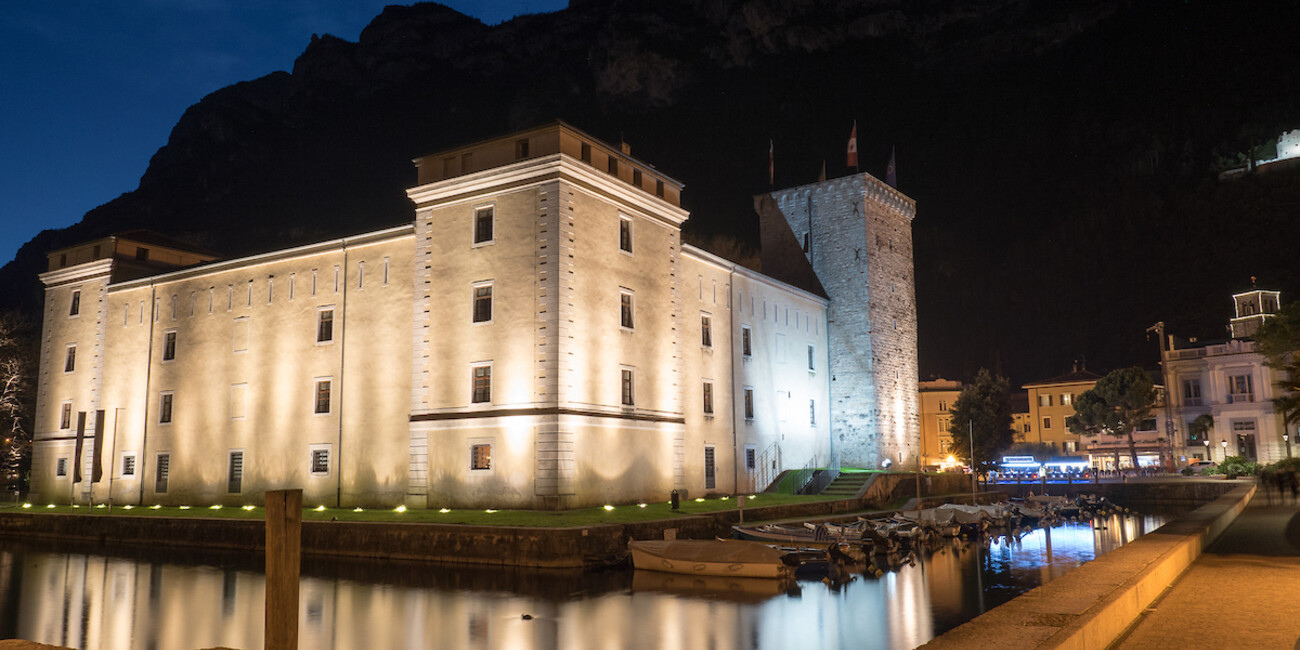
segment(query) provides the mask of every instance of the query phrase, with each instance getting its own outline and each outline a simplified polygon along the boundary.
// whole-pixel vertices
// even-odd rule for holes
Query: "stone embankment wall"
[[[865,510],[878,510],[916,496],[916,480],[911,474],[879,474],[868,484],[860,498],[739,509],[644,522],[564,528],[502,527],[436,524],[304,521],[302,525],[302,551],[304,555],[384,559],[404,559],[479,565],[566,568],[601,566],[623,559],[628,539],[661,539],[669,537],[704,539],[729,535],[734,523],[788,519],[852,519]],[[264,522],[257,520],[0,513],[0,537],[50,538],[93,542],[108,548],[137,548],[145,546],[168,546],[261,551],[265,543]],[[1127,492],[1127,497],[1110,496],[1118,503],[1134,503],[1145,488],[1166,502],[1202,498],[1207,501],[1236,485],[1231,483],[1187,481],[1170,484],[1100,485],[1106,490]],[[955,474],[922,476],[923,506],[969,499],[969,477]],[[980,492],[979,501],[999,500],[1001,494]]]
[[[1255,494],[1256,486],[1250,481],[1217,482],[1228,489],[1222,496],[1149,534],[1112,551],[963,624],[920,647],[929,649],[1062,648],[1105,648],[1117,640],[1144,612],[1236,518]],[[1196,493],[1199,481],[1173,483]],[[1135,493],[1143,484],[1117,484]],[[1155,484],[1146,484],[1157,493],[1161,491]]]

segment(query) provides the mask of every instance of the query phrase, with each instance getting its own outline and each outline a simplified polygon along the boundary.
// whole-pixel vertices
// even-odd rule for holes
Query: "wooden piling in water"
[[[266,509],[265,645],[266,650],[297,650],[298,644],[299,581],[301,549],[302,489],[266,491]]]

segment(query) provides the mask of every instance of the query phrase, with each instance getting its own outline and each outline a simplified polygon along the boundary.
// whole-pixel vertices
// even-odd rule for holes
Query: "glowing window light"
[[[405,505],[400,505],[394,509],[395,512],[400,513],[405,513],[407,509]]]
[[[31,503],[24,503],[21,507],[25,509],[29,509],[33,506],[32,505]]]
[[[639,503],[637,507],[643,509],[647,507],[647,504],[645,503]]]
[[[364,511],[361,507],[357,507],[353,509],[353,512],[362,512]]]
[[[314,509],[318,512],[322,512],[326,510],[326,507],[323,505],[318,505],[318,507]]]
[[[451,510],[447,508],[441,508],[438,512],[445,514],[451,512]]]

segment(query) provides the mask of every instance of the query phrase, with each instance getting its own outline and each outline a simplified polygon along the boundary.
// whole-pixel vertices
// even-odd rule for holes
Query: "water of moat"
[[[974,543],[956,542],[876,572],[868,569],[843,585],[807,579],[784,584],[769,580],[701,579],[621,568],[590,572],[463,568],[404,562],[303,558],[300,597],[300,647],[318,649],[388,648],[529,649],[642,648],[911,648],[1073,568],[1157,528],[1175,515],[1171,513],[1118,515]],[[264,581],[261,555],[142,549],[133,553],[68,544],[0,541],[0,638],[19,638],[70,647],[108,649],[261,648],[263,643]]]

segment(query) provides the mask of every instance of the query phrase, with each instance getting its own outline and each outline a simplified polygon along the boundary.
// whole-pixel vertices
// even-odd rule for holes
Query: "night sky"
[[[135,188],[153,153],[167,142],[170,131],[187,107],[219,88],[290,68],[314,34],[331,34],[354,42],[363,28],[393,0],[292,0],[269,2],[230,0],[143,0],[128,2],[49,2],[45,0],[5,0],[0,21],[0,125],[0,264],[12,259],[18,247],[45,228],[61,228],[76,222],[89,210]],[[493,25],[519,14],[555,11],[566,7],[566,0],[446,0],[442,3]]]

